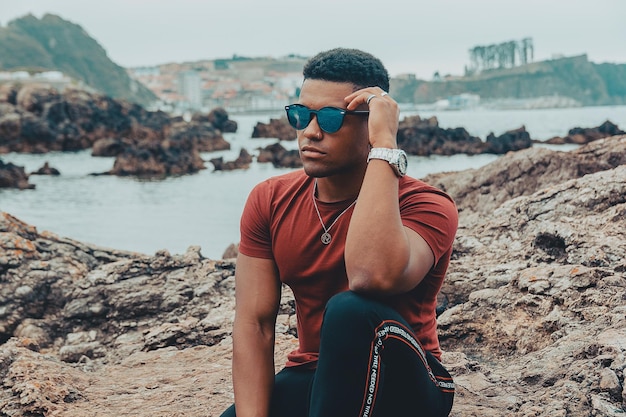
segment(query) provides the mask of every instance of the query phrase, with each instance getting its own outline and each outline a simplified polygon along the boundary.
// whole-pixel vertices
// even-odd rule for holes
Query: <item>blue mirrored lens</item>
[[[342,109],[331,107],[325,107],[319,110],[312,110],[302,105],[294,105],[286,106],[286,111],[289,123],[293,127],[298,130],[301,130],[306,128],[312,119],[313,115],[316,115],[319,126],[324,132],[331,133],[337,132],[341,127],[346,112]]]
[[[343,110],[335,108],[329,107],[321,108],[317,113],[318,122],[322,130],[328,133],[332,133],[337,132],[341,128],[343,121],[345,113]]]

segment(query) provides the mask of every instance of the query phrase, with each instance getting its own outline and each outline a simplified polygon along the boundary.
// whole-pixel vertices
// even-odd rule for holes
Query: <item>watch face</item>
[[[401,150],[397,150],[392,164],[394,167],[397,175],[401,177],[405,175],[407,170],[408,163],[407,156],[405,152]]]
[[[398,159],[398,168],[399,172],[401,175],[405,175],[407,170],[408,164],[407,155],[403,152],[401,152]]]

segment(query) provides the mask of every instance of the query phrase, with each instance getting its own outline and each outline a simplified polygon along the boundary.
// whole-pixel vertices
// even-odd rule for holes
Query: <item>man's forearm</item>
[[[257,326],[235,323],[233,331],[233,380],[236,412],[238,417],[267,417],[269,413],[270,398],[274,383],[274,329],[263,331]]]
[[[346,269],[351,288],[356,291],[375,292],[379,294],[402,292],[407,288],[398,289],[395,281],[405,270],[409,257],[409,247],[406,234],[400,216],[398,198],[398,180],[386,161],[373,160],[368,168],[352,217],[346,241],[345,253]]]

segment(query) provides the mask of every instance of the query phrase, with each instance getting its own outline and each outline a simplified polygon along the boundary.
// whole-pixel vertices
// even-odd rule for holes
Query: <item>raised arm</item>
[[[398,198],[399,180],[387,161],[376,159],[372,159],[368,164],[365,175],[351,220],[346,242],[345,253],[346,268],[350,287],[353,291],[382,295],[391,295],[406,292],[417,286],[434,264],[434,255],[425,240],[418,234],[402,224]],[[382,90],[376,87],[357,91],[346,98],[349,110],[365,103],[369,104],[370,113],[368,122],[369,140],[371,147],[397,149],[396,135],[398,128],[399,110],[396,102],[387,95],[381,96]],[[377,95],[367,103],[367,98],[373,94]]]
[[[281,287],[276,267],[272,260],[255,258],[240,254],[237,259],[235,278],[236,282],[236,299],[235,318],[233,330],[233,379],[237,417],[267,417],[269,413],[270,398],[274,382],[274,358],[275,324],[280,301]]]

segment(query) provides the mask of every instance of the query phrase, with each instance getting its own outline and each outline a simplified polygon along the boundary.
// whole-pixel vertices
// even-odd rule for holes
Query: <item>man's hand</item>
[[[370,112],[368,120],[369,142],[372,147],[389,148],[397,148],[397,135],[400,111],[397,102],[390,97],[389,94],[378,87],[370,87],[356,91],[345,98],[348,111],[368,107]]]

